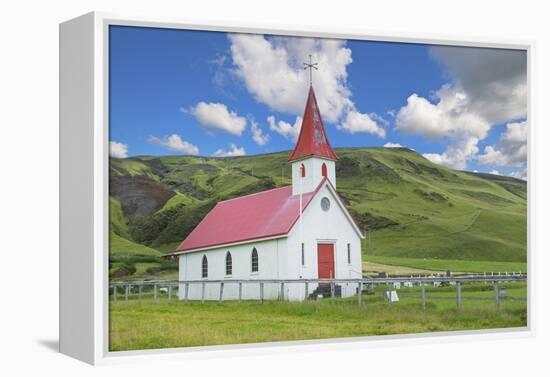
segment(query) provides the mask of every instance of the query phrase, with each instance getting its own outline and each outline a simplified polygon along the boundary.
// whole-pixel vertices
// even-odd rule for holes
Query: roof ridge
[[[288,185],[286,186],[278,187],[266,190],[253,193],[237,197],[218,201],[217,204],[223,203],[253,196],[269,192],[277,190],[280,190],[285,188],[292,187],[292,185]]]

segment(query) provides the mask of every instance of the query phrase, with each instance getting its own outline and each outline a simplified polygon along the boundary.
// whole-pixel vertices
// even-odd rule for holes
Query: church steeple
[[[293,194],[296,195],[313,191],[322,180],[326,178],[336,187],[335,162],[338,158],[331,146],[324,127],[319,108],[317,104],[315,93],[312,85],[310,85],[309,91],[299,136],[295,147],[288,159],[292,166],[292,176]]]
[[[289,158],[290,162],[310,156],[316,156],[333,160],[337,160],[338,158],[333,150],[327,137],[319,109],[317,103],[313,86],[310,86],[301,128],[299,136],[295,147]]]

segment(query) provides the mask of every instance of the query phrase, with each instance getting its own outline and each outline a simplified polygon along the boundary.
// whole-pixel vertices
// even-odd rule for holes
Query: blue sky
[[[313,75],[313,83],[331,143],[334,147],[401,145],[414,149],[433,161],[453,168],[505,174],[525,178],[527,129],[526,112],[526,71],[525,52],[519,51],[444,47],[413,44],[362,41],[322,40],[165,29],[126,27],[110,27],[110,126],[111,156],[116,157],[147,155],[188,154],[210,156],[250,155],[292,149],[299,130],[310,78],[301,66],[311,53],[320,68]]]

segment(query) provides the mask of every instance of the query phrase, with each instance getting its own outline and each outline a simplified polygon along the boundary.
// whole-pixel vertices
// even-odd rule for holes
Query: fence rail
[[[280,294],[279,299],[285,300],[285,285],[292,284],[304,284],[305,290],[304,299],[308,299],[310,293],[309,288],[311,284],[330,286],[330,298],[335,299],[335,286],[339,284],[357,284],[357,302],[361,306],[364,289],[379,285],[404,284],[417,285],[421,287],[421,296],[401,296],[405,298],[419,298],[422,302],[422,307],[425,311],[428,298],[426,291],[426,285],[447,283],[456,287],[456,297],[431,296],[430,300],[456,299],[458,309],[460,309],[463,300],[494,300],[497,311],[499,310],[501,297],[499,284],[507,282],[519,282],[527,280],[527,274],[518,273],[501,275],[488,275],[436,276],[389,277],[350,279],[235,279],[213,280],[151,280],[116,282],[110,282],[110,287],[113,292],[113,301],[117,302],[120,287],[124,289],[124,300],[129,301],[130,292],[133,287],[138,287],[138,298],[142,299],[143,287],[152,287],[154,303],[158,301],[158,292],[160,288],[168,295],[168,301],[172,300],[174,287],[183,287],[184,291],[183,300],[188,301],[190,286],[198,283],[201,288],[201,302],[205,302],[205,295],[206,285],[219,285],[219,302],[224,302],[224,287],[231,284],[238,285],[238,301],[242,300],[242,287],[246,284],[259,284],[259,300],[264,303],[264,285],[269,284],[280,284]],[[494,294],[492,298],[463,298],[462,285],[468,283],[492,283]],[[526,301],[521,298],[508,298],[512,301]]]

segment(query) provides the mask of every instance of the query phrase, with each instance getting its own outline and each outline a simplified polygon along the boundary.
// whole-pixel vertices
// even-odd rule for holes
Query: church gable
[[[349,212],[347,208],[337,192],[328,179],[325,179],[320,186],[315,192],[315,197],[310,200],[308,206],[304,208],[303,217],[307,216],[312,213],[318,214],[336,208],[344,215],[348,223],[353,229],[357,235],[362,239],[365,237],[361,231],[361,230]],[[325,196],[330,201],[323,203]],[[327,204],[330,208],[326,208]]]

